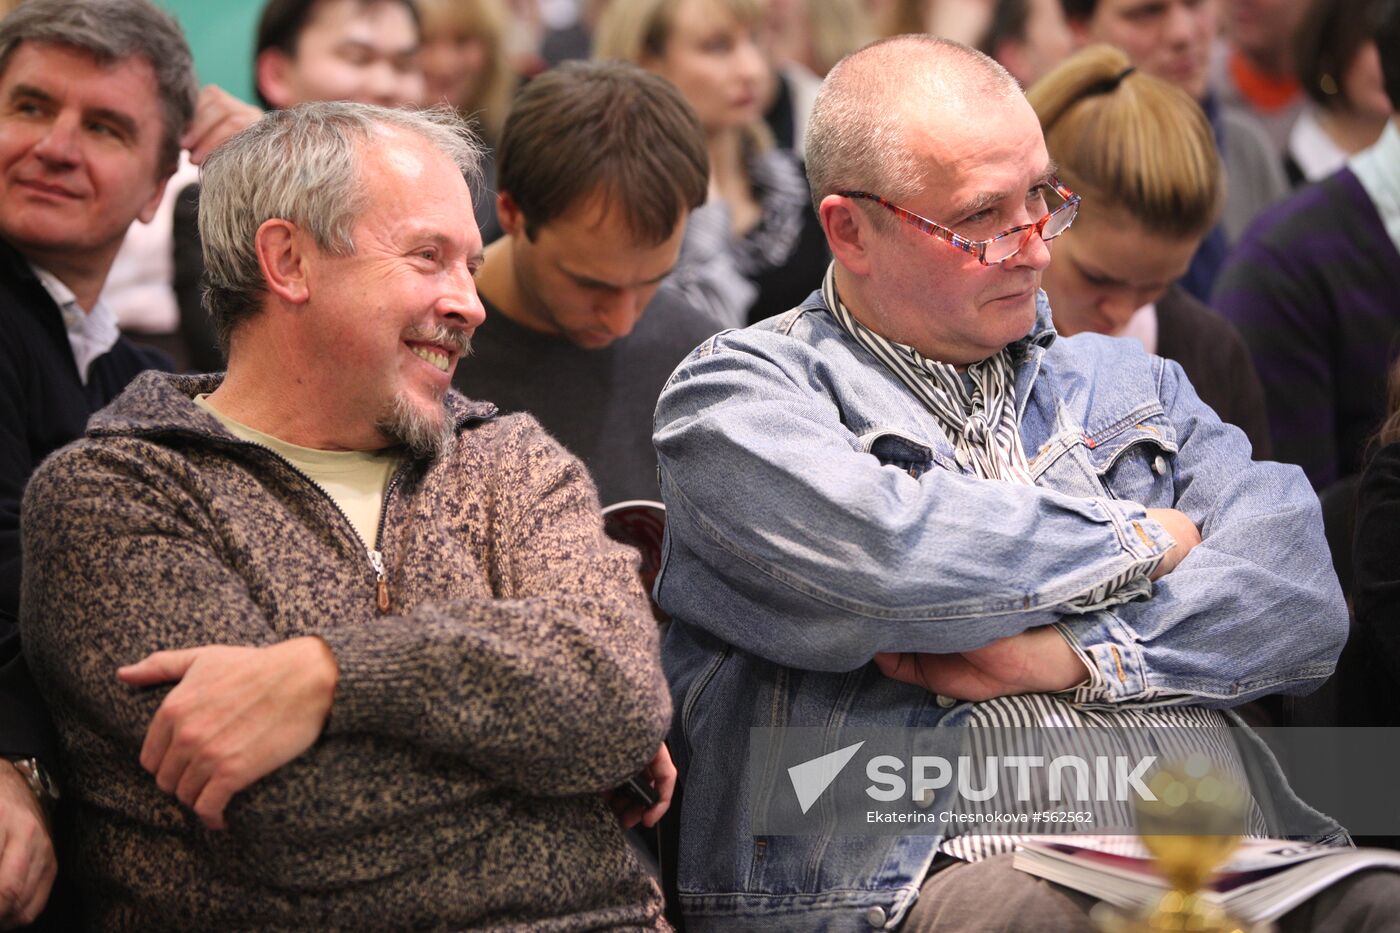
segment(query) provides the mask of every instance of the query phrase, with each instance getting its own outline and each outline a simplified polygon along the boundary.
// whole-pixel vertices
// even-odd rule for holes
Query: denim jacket
[[[831,317],[817,292],[797,309],[744,330],[722,332],[694,351],[672,376],[658,403],[655,437],[669,528],[655,597],[674,620],[663,653],[676,711],[670,743],[682,773],[678,886],[689,929],[893,929],[914,900],[940,841],[939,836],[755,836],[750,827],[747,755],[750,727],[923,727],[954,723],[968,707],[883,677],[871,661],[875,652],[963,652],[1044,624],[1056,623],[1093,674],[1072,696],[1081,705],[1188,703],[1225,708],[1271,692],[1306,692],[1328,677],[1347,634],[1347,613],[1325,542],[1317,500],[1296,466],[1251,461],[1247,438],[1200,401],[1177,364],[1146,353],[1135,342],[1092,335],[1057,338],[1043,292],[1032,334],[1013,346],[1022,437],[1035,487],[981,480],[960,463],[932,415]],[[1145,508],[1176,507],[1195,521],[1204,540],[1144,599],[1085,614],[1068,615],[1062,605],[1172,543]]]

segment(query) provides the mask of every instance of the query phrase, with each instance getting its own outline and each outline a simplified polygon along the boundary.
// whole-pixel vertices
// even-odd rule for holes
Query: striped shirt
[[[960,372],[950,364],[928,359],[912,347],[890,341],[859,322],[841,302],[835,286],[835,263],[830,265],[823,283],[824,301],[844,329],[890,371],[927,407],[954,447],[956,462],[981,479],[1034,485],[1021,441],[1019,417],[1015,402],[1015,365],[1010,347]],[[1034,694],[1001,697],[972,705],[967,723],[971,728],[971,760],[1023,753],[1012,747],[998,748],[1004,737],[996,729],[1057,727],[1076,729],[1075,748],[1080,755],[1089,749],[1110,759],[1155,754],[1168,761],[1194,753],[1205,754],[1218,771],[1245,783],[1243,767],[1227,735],[1228,721],[1218,712],[1193,706],[1119,707],[1099,711],[1075,707],[1065,695]],[[1156,557],[1140,562],[1059,607],[1067,613],[1084,613],[1151,596],[1150,575],[1162,558]],[[965,834],[960,827],[974,825],[952,821],[939,851],[971,862],[1012,851],[1024,835]],[[1130,803],[1093,800],[1078,805],[1093,812],[1096,825],[1125,827],[1133,825]],[[1064,802],[1050,801],[1045,785],[1032,787],[1032,801],[1017,806],[1027,811],[1064,809]],[[995,802],[963,801],[959,813],[993,813]],[[1256,806],[1250,817],[1251,830],[1264,828]],[[1071,831],[1085,827],[1059,823]]]

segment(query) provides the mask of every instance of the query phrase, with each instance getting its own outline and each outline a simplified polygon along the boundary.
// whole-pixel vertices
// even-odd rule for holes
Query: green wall
[[[262,0],[156,0],[159,4],[176,15],[184,29],[192,49],[199,79],[202,85],[212,83],[249,102],[254,102],[252,74],[252,51],[257,20],[263,5]]]

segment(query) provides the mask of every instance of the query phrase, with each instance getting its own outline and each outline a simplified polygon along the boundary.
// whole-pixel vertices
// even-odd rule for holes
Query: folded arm
[[[1177,433],[1179,451],[1173,461],[1174,503],[1199,526],[1202,540],[1170,574],[1157,581],[1152,598],[1061,621],[1060,628],[1082,653],[1096,675],[1076,698],[1085,703],[1149,702],[1232,706],[1272,692],[1308,692],[1330,675],[1347,634],[1347,612],[1324,537],[1319,505],[1302,471],[1295,466],[1250,460],[1250,448],[1240,429],[1222,422],[1197,396],[1176,362],[1161,361],[1160,397]]]
[[[306,827],[320,825],[304,801],[334,796],[325,776],[344,797],[382,796],[374,769],[344,766],[348,758],[369,754],[369,735],[420,748],[417,757],[453,756],[482,781],[516,787],[538,796],[603,791],[641,768],[655,753],[670,713],[655,654],[655,635],[629,554],[604,539],[585,473],[571,458],[536,483],[501,495],[493,585],[501,598],[447,600],[422,605],[410,613],[347,624],[267,618],[221,552],[218,532],[184,491],[188,485],[144,466],[141,444],[120,449],[70,451],[36,477],[26,501],[26,545],[34,571],[26,578],[25,633],[49,698],[137,755],[156,710],[175,691],[133,689],[117,680],[116,671],[157,651],[196,648],[211,643],[271,650],[300,635],[316,636],[332,650],[337,666],[334,705],[312,732],[306,752],[239,795],[246,826],[268,821]],[[537,429],[514,450],[502,452],[503,461],[524,464],[560,454],[558,446]]]
[[[1073,497],[1046,489],[982,480],[934,467],[917,478],[866,453],[823,386],[816,384],[817,361],[779,361],[751,345],[729,350],[725,341],[683,364],[659,402],[656,436],[673,549],[657,593],[665,610],[749,651],[787,666],[823,670],[853,670],[881,652],[963,652],[1056,620],[1062,607],[1142,561],[1168,552],[1171,537],[1136,503]],[[781,337],[745,332],[740,341]]]

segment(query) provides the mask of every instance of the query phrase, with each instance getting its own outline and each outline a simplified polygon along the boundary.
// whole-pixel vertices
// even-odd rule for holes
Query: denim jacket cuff
[[[1137,503],[1111,499],[1098,499],[1098,503],[1106,510],[1118,532],[1120,541],[1125,551],[1141,561],[1159,558],[1175,545],[1175,540],[1162,525],[1147,516],[1144,508]]]
[[[1065,693],[1073,703],[1088,705],[1111,705],[1145,696],[1149,693],[1143,652],[1127,628],[1112,612],[1102,611],[1075,618],[1072,622],[1055,623],[1056,628],[1076,652],[1091,674],[1088,681]]]

